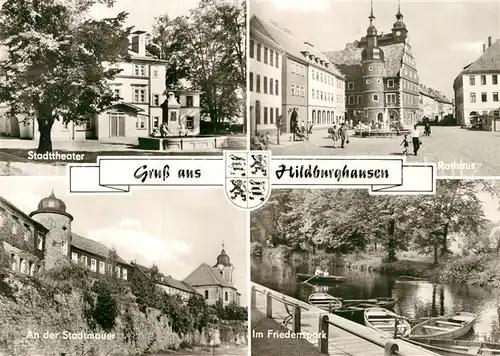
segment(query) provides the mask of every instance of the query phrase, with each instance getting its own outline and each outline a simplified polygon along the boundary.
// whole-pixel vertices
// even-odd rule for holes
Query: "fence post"
[[[272,318],[272,302],[271,293],[268,291],[266,291],[265,296],[265,301],[266,317],[268,318]]]
[[[294,333],[300,333],[301,331],[301,309],[299,305],[295,305],[294,307],[293,322],[293,329]]]
[[[257,294],[256,290],[254,286],[252,286],[251,289],[251,308],[254,309],[256,308],[256,300]]]
[[[384,356],[396,356],[398,351],[399,351],[399,348],[396,341],[394,340],[389,340],[385,345],[385,347]]]
[[[328,354],[328,343],[329,329],[329,325],[328,321],[329,319],[327,314],[320,314],[319,320],[318,337],[318,346],[320,353],[329,355]]]

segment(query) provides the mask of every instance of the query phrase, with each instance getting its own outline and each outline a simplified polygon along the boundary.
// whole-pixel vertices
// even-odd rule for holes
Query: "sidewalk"
[[[268,318],[261,312],[256,309],[252,309],[251,313],[252,323],[251,321],[252,335],[251,344],[252,356],[321,356],[317,348],[305,339],[300,339],[286,338],[288,339],[270,338],[267,337],[268,330],[280,332],[287,332],[289,330],[274,320]],[[253,337],[259,332],[263,333],[263,337]]]

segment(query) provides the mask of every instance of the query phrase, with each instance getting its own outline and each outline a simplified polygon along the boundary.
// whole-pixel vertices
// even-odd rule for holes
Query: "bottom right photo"
[[[437,195],[417,196],[392,196],[370,195],[366,189],[275,189],[265,207],[251,213],[251,345],[252,355],[473,355],[500,355],[500,180],[437,180]]]

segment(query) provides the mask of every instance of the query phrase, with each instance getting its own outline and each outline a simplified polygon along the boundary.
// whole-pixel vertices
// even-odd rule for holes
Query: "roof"
[[[332,63],[329,60],[322,52],[313,47],[313,46],[298,39],[289,33],[269,22],[261,19],[253,14],[251,21],[251,26],[257,28],[262,34],[266,35],[286,51],[286,53],[312,66],[317,67],[338,77],[344,78],[340,70]],[[324,61],[330,65],[328,67],[320,65],[313,59],[310,58],[308,54],[310,54],[319,59]]]
[[[500,72],[500,39],[497,39],[491,46],[484,51],[480,57],[474,62],[465,67],[461,74],[467,74],[487,72],[491,71],[494,72]]]
[[[25,213],[18,208],[12,203],[10,202],[6,199],[0,196],[0,201],[14,210],[21,215],[28,221],[29,221],[39,228],[41,231],[46,232],[50,230],[48,229],[40,223],[34,220]]]
[[[109,254],[111,250],[103,244],[99,242],[89,239],[77,234],[72,232],[72,238],[71,245],[79,249],[101,257],[105,259],[108,258]],[[129,263],[125,262],[119,255],[117,261],[122,264],[129,265]]]
[[[438,91],[428,87],[421,84],[419,86],[419,93],[434,99],[439,102],[450,104],[452,104],[452,103],[445,95]]]
[[[155,282],[157,284],[168,286],[176,289],[184,291],[190,293],[198,294],[191,286],[186,283],[185,283],[170,276],[165,276],[161,273],[159,273],[160,277],[164,278]],[[150,268],[148,268],[142,265],[141,265],[134,262],[132,264],[148,277],[150,277],[149,272],[150,272]]]
[[[204,262],[182,281],[189,284],[192,286],[198,286],[221,285],[219,286],[234,288],[232,285],[225,281],[217,268],[212,267],[205,263]]]
[[[113,108],[125,107],[132,110],[133,111],[140,112],[144,111],[144,109],[132,104],[124,102],[121,102],[114,104],[109,107],[108,108],[108,109]]]
[[[344,74],[348,77],[355,77],[357,78],[362,76],[361,55],[364,46],[360,45],[360,41],[356,41],[347,44],[344,50],[338,51],[325,52],[325,54],[340,70]],[[385,75],[389,77],[393,77],[397,76],[401,68],[405,47],[405,43],[398,43],[386,45],[379,44],[379,47],[384,51],[385,65]]]

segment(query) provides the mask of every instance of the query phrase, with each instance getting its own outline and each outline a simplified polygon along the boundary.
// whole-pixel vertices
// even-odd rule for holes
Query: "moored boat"
[[[296,276],[297,280],[302,281],[307,281],[310,283],[315,283],[319,284],[324,283],[337,283],[344,282],[347,278],[348,277],[340,276],[328,276],[316,275],[309,274],[297,273]]]
[[[476,314],[465,312],[461,312],[454,315],[431,318],[414,326],[410,332],[409,338],[413,340],[428,339],[428,338],[449,339],[459,339],[470,332],[477,317]]]
[[[308,302],[312,305],[329,312],[331,312],[341,307],[343,303],[337,298],[325,293],[312,293],[308,298]]]
[[[380,297],[382,298],[366,299],[354,300],[340,299],[342,303],[342,307],[334,311],[334,313],[347,318],[354,318],[363,317],[364,311],[369,308],[379,307],[387,309],[393,308],[397,301],[395,299],[386,297]]]
[[[371,328],[381,332],[389,334],[392,336],[405,337],[409,334],[411,327],[409,323],[401,316],[389,310],[382,308],[376,307],[365,309],[364,313],[364,317],[365,325]]]
[[[427,349],[445,356],[458,356],[481,355],[486,355],[495,356],[500,355],[500,343],[481,342],[477,341],[459,340],[439,339],[428,338],[428,339],[410,340],[406,340],[413,344]]]

